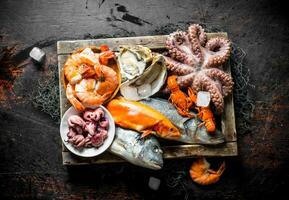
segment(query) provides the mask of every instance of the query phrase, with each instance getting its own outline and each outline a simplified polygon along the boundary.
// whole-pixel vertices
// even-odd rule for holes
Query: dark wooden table
[[[288,121],[289,53],[288,47],[289,33],[286,5],[273,1],[247,1],[243,0],[235,1],[226,0],[218,1],[132,1],[78,0],[50,0],[42,1],[30,0],[22,1],[0,0],[0,43],[1,47],[0,70],[0,199],[167,199],[288,199],[289,157]],[[59,126],[50,116],[33,106],[33,96],[39,81],[48,78],[49,64],[56,64],[56,41],[66,39],[87,39],[94,38],[166,34],[178,28],[185,29],[191,23],[200,23],[213,30],[220,30],[228,32],[230,38],[247,53],[245,64],[251,71],[251,84],[255,86],[249,88],[248,98],[252,98],[255,108],[251,116],[251,131],[244,135],[238,134],[239,157],[226,159],[227,169],[219,182],[213,186],[201,187],[191,181],[187,172],[193,159],[174,161],[166,161],[164,169],[156,172],[127,164],[97,165],[68,168],[62,166]],[[28,59],[28,53],[35,45],[43,48],[47,54],[45,65],[37,66]],[[159,191],[151,191],[147,185],[150,175],[162,179]],[[182,182],[173,187],[172,180],[181,177]],[[216,159],[216,163],[221,161]]]

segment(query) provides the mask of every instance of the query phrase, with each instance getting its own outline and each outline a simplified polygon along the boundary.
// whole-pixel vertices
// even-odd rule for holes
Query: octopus
[[[108,136],[108,132],[109,122],[107,117],[106,119],[104,112],[102,108],[98,108],[94,110],[90,109],[86,109],[83,114],[82,116],[75,115],[71,115],[68,119],[68,122],[69,130],[67,134],[68,140],[67,142],[71,143],[75,148],[92,147],[96,147],[96,148],[100,147]]]
[[[166,40],[167,56],[165,56],[168,71],[172,74],[177,75],[177,83],[182,88],[187,88],[191,87],[195,92],[201,91],[208,91],[211,96],[211,100],[217,113],[222,113],[224,106],[224,97],[228,95],[232,92],[233,82],[231,75],[223,71],[222,67],[229,58],[231,51],[231,43],[228,39],[221,37],[212,38],[207,40],[206,34],[203,28],[197,24],[191,24],[186,32],[184,31],[177,31],[169,35]],[[164,92],[170,92],[167,87]]]

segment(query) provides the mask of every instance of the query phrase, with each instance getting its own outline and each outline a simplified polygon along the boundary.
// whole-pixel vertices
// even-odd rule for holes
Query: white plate
[[[62,118],[60,126],[60,133],[62,140],[62,141],[69,151],[70,151],[76,155],[83,157],[93,157],[98,155],[102,153],[107,149],[109,148],[113,141],[115,134],[115,124],[113,119],[111,115],[108,110],[104,107],[102,106],[98,106],[100,107],[104,110],[105,116],[106,117],[107,117],[109,121],[108,136],[100,147],[96,148],[97,147],[86,148],[82,148],[78,149],[76,148],[71,144],[67,142],[68,139],[67,134],[69,130],[68,127],[68,118],[72,115],[81,115],[81,111],[76,110],[72,105],[65,113]]]

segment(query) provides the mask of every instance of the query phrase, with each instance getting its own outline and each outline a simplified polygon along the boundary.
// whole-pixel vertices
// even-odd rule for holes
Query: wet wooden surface
[[[136,1],[74,0],[20,1],[1,0],[0,5],[0,85],[0,195],[1,199],[181,199],[286,199],[289,179],[288,167],[289,159],[288,122],[289,118],[288,93],[289,52],[288,48],[289,32],[286,6],[281,2],[265,0],[257,1],[200,1],[156,1]],[[62,166],[61,145],[59,138],[59,125],[46,114],[33,106],[33,95],[37,89],[38,81],[49,78],[49,64],[57,65],[56,48],[56,41],[66,39],[90,39],[104,37],[118,37],[167,34],[178,28],[184,29],[192,22],[201,23],[212,31],[226,31],[232,40],[247,52],[245,63],[250,70],[252,86],[249,90],[249,97],[253,99],[255,106],[251,122],[251,131],[244,135],[238,135],[238,157],[226,159],[227,168],[219,183],[209,187],[198,186],[190,180],[188,170],[193,159],[166,162],[163,170],[156,172],[126,164],[115,164],[84,166],[69,168]],[[43,48],[47,54],[44,66],[37,66],[28,59],[28,53],[35,45]],[[155,192],[149,189],[147,185],[150,176],[160,178],[162,182],[159,190]],[[182,182],[175,186],[172,177],[182,177]],[[216,166],[220,163],[221,159],[212,159]],[[237,118],[237,131],[241,128]]]

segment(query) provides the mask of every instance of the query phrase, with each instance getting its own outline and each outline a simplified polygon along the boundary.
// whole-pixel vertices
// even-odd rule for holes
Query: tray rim
[[[227,129],[226,126],[226,120],[230,120],[231,125],[230,130],[232,132],[229,140],[228,140],[222,145],[213,146],[209,146],[197,144],[186,144],[170,146],[165,146],[164,152],[168,151],[168,154],[164,153],[164,159],[175,159],[192,157],[201,156],[237,156],[238,154],[236,130],[235,122],[234,105],[233,95],[231,94],[225,98],[225,109],[222,115],[222,132]],[[75,49],[87,46],[111,43],[115,44],[112,49],[116,51],[119,49],[115,45],[120,46],[124,42],[135,45],[140,44],[148,47],[152,49],[160,49],[164,48],[164,42],[167,35],[157,35],[155,36],[142,36],[132,37],[110,38],[104,38],[88,40],[71,40],[57,41],[58,70],[59,72],[59,87],[61,118],[65,110],[65,105],[62,100],[63,94],[63,87],[62,80],[63,76],[62,69],[63,61],[71,52],[72,54],[72,49],[77,50]],[[113,158],[113,154],[106,152],[100,157],[84,159],[70,154],[73,154],[66,150],[62,143],[62,151],[63,165],[72,165],[100,163],[98,164],[107,163],[128,162],[120,158]],[[210,38],[218,36],[227,37],[227,33],[223,32],[217,33],[207,33],[207,37]],[[172,152],[175,150],[179,150],[180,147],[189,151],[191,148],[191,152],[184,154],[178,151],[178,156]],[[231,73],[229,65],[227,73]],[[231,108],[228,108],[228,100]],[[228,113],[228,109],[230,109],[230,113]],[[107,157],[111,159],[102,158]],[[205,151],[204,155],[201,154]],[[219,152],[220,150],[225,152]],[[213,152],[216,151],[216,154]]]

